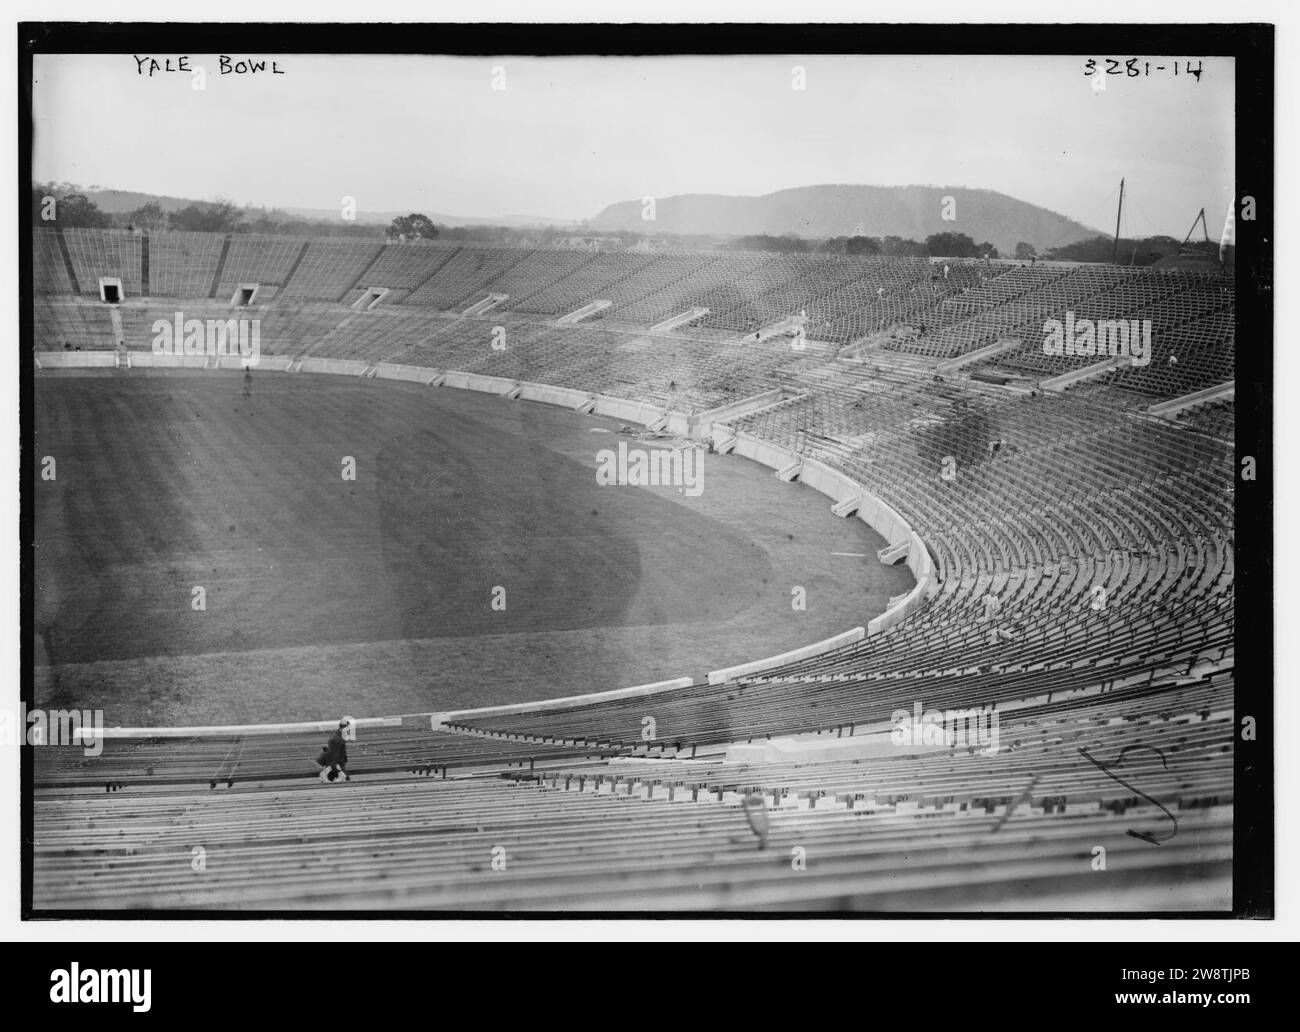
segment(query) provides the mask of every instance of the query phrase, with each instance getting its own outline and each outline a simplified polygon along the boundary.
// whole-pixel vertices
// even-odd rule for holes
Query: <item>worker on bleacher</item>
[[[751,831],[757,836],[760,850],[766,849],[770,830],[764,797],[755,792],[746,795],[742,802],[742,809]]]
[[[317,759],[317,763],[322,767],[320,775],[321,780],[332,782],[349,780],[346,770],[347,754],[344,733],[351,723],[344,717],[332,733]]]

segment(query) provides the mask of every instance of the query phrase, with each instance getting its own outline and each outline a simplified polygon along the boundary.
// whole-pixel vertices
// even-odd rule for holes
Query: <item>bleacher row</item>
[[[636,740],[642,715],[651,711],[666,741],[696,745],[800,731],[819,731],[882,720],[919,697],[940,707],[1004,702],[1032,695],[1071,693],[1094,685],[1156,680],[1163,672],[1191,673],[1199,664],[1222,663],[1232,647],[1233,450],[1223,441],[1065,397],[1007,396],[994,403],[980,395],[936,393],[929,384],[849,364],[795,399],[742,418],[734,426],[804,456],[820,459],[863,482],[907,519],[932,551],[940,587],[923,611],[891,630],[843,649],[741,682],[676,694],[648,711],[643,699],[570,707],[544,716],[468,720],[464,727],[565,739],[578,732],[613,745]],[[952,479],[943,476],[947,448],[955,451]],[[950,438],[936,440],[935,425],[950,427]]]
[[[72,789],[45,796],[36,818],[36,900],[51,908],[603,909],[620,910],[763,908],[903,910],[1166,908],[1222,906],[1231,891],[1231,687],[1208,683],[1152,697],[1117,721],[1113,706],[1097,704],[1062,713],[1021,714],[1003,722],[998,754],[905,749],[868,761],[755,764],[663,758],[562,760],[443,778],[369,776],[336,786],[280,782],[216,791],[172,784],[105,796]],[[1096,869],[1097,846],[1105,850],[1105,870]],[[1143,745],[1119,763],[1121,749]]]
[[[87,755],[83,747],[72,745],[49,746],[35,751],[35,784],[48,789],[87,789],[108,793],[122,789],[166,785],[204,785],[212,789],[298,778],[318,773],[314,758],[325,743],[328,732],[283,731],[263,733],[124,738],[105,737],[98,755]],[[600,754],[597,750],[565,745],[524,745],[430,729],[428,717],[404,719],[395,726],[362,727],[356,742],[349,746],[349,771],[355,775],[402,773],[446,777],[448,770],[463,766],[484,767],[526,764],[581,755]]]
[[[1174,396],[1231,377],[1231,291],[1211,276],[1161,271],[838,259],[826,256],[662,255],[420,245],[272,246],[231,238],[226,259],[238,276],[282,268],[274,301],[258,308],[264,353],[397,362],[532,380],[697,411],[779,386],[782,399],[717,428],[718,444],[740,431],[854,477],[905,517],[930,550],[937,579],[925,607],[899,625],[849,646],[727,683],[510,713],[469,714],[433,730],[427,717],[357,730],[347,785],[318,784],[312,759],[325,735],[254,734],[107,740],[98,758],[72,748],[35,748],[36,906],[48,908],[750,909],[968,910],[1220,909],[1231,904],[1234,570],[1232,402],[1219,400],[1170,423],[1141,413],[1130,397]],[[1192,359],[1132,369],[1056,396],[934,376],[933,363],[1046,319],[1064,304],[1093,318],[1152,317],[1157,345]],[[897,711],[985,708],[999,717],[1000,749],[900,747],[860,758],[746,763],[725,760],[728,747],[802,735],[811,746],[879,741]],[[48,291],[37,303],[37,339],[113,347],[108,307]],[[812,341],[842,342],[907,324],[860,359],[778,338],[756,345],[736,333],[806,306]],[[147,348],[153,319],[171,319],[175,305],[129,300],[117,309],[129,348]],[[360,313],[327,296],[364,260],[357,286],[387,286],[399,303]],[[728,298],[725,313],[669,334],[648,333],[650,323],[703,297]],[[1044,376],[1058,370],[1028,340],[989,364]],[[598,297],[615,303],[604,319],[565,327],[546,320]],[[511,294],[506,310],[463,319],[455,310],[489,289]],[[187,317],[230,315],[227,299],[184,297]],[[203,283],[173,252],[165,276],[187,290]],[[46,242],[37,253],[56,287],[61,255]],[[198,260],[217,266],[205,241],[179,242]],[[131,247],[99,245],[95,261],[119,260]],[[505,350],[491,348],[493,326],[505,327]],[[643,741],[644,716],[655,718],[656,739]]]
[[[886,350],[935,360],[952,359],[1002,341],[1021,341],[1020,346],[987,362],[989,368],[1037,379],[1074,368],[1078,358],[1043,354],[1044,323],[1073,311],[1077,319],[1150,319],[1154,354],[1150,366],[1115,373],[1117,386],[1146,396],[1188,393],[1232,377],[1233,281],[1219,273],[1171,269],[945,260],[865,258],[828,255],[733,252],[689,253],[581,250],[439,243],[407,243],[186,233],[131,234],[124,231],[38,228],[34,245],[37,298],[74,294],[59,247],[66,247],[81,296],[98,297],[99,276],[121,277],[127,300],[209,297],[224,305],[240,283],[259,283],[259,304],[327,302],[345,309],[374,288],[387,288],[383,307],[457,313],[493,294],[506,297],[497,310],[527,321],[556,319],[600,299],[610,304],[591,319],[626,328],[644,328],[698,306],[709,310],[684,332],[733,338],[801,313],[809,339],[835,345],[879,339]],[[143,253],[149,253],[149,289],[143,290]]]
[[[632,327],[601,324],[564,326],[529,321],[503,312],[465,319],[401,308],[359,313],[327,303],[282,301],[256,313],[261,354],[387,362],[463,371],[552,384],[652,402],[685,412],[699,412],[773,388],[775,372],[825,362],[831,350],[811,342],[796,350],[789,336],[758,342],[716,338],[703,331],[654,336]],[[38,298],[35,303],[35,328],[38,350],[111,350],[115,344],[109,306],[75,300]],[[150,350],[157,320],[173,325],[178,305],[153,304],[116,306],[128,350]],[[183,302],[183,318],[226,320],[233,315],[228,306],[201,299]]]

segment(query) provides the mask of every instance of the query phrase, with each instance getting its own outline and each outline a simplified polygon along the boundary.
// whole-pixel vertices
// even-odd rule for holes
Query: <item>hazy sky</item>
[[[923,184],[990,188],[1111,231],[1118,179],[1128,177],[1126,232],[1183,234],[1203,205],[1214,236],[1233,184],[1232,59],[1204,57],[1201,79],[1172,73],[1173,58],[1150,58],[1150,76],[1108,76],[1101,92],[1083,74],[1085,57],[793,56],[673,58],[475,58],[278,55],[282,75],[261,74],[220,76],[217,55],[189,55],[189,65],[206,68],[206,91],[194,91],[190,73],[140,75],[136,57],[125,55],[36,56],[34,175],[36,179],[280,207],[337,208],[343,195],[353,196],[362,210],[412,210],[475,216],[534,214],[564,219],[587,218],[614,201],[679,193],[760,194],[788,187],[828,183]],[[794,66],[805,68],[805,90],[792,89]],[[504,67],[504,89],[492,89],[497,67]]]

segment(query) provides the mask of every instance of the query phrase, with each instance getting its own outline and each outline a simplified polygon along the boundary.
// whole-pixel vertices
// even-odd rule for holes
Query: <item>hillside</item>
[[[963,232],[977,242],[990,241],[1008,256],[1021,240],[1032,244],[1040,251],[1091,236],[1099,232],[1049,210],[994,191],[951,187],[905,186],[824,185],[788,189],[757,197],[693,194],[657,198],[654,223],[641,220],[641,200],[619,202],[608,206],[587,225],[594,231],[628,231],[710,235],[795,234],[808,239],[859,234],[876,237],[895,236],[920,241],[937,232]],[[946,221],[940,216],[944,197],[951,196],[956,200],[956,220]]]
[[[112,189],[89,189],[82,192],[101,209],[110,214],[123,214],[131,212],[149,203],[156,203],[166,212],[176,211],[193,204],[211,203],[203,200]],[[528,227],[563,224],[563,220],[534,215],[506,215],[495,217],[456,216],[437,212],[425,212],[436,224],[450,226],[483,225],[502,225]],[[358,209],[356,221],[360,223],[386,225],[399,215],[411,214],[410,210],[395,211],[369,211]],[[337,219],[338,209],[291,208],[279,209],[298,218],[320,220]],[[245,211],[254,212],[253,207],[245,207]]]
[[[1011,256],[1020,240],[1032,243],[1039,252],[1101,234],[1057,213],[991,190],[921,186],[889,187],[854,185],[828,185],[787,189],[758,197],[711,194],[688,194],[657,198],[655,221],[642,221],[640,199],[611,204],[580,228],[589,232],[628,232],[719,238],[760,234],[793,234],[810,239],[860,234],[875,237],[894,236],[919,241],[937,232],[962,232],[978,242],[991,241],[1004,256]],[[197,202],[192,199],[120,190],[89,189],[83,192],[105,212],[121,215],[154,201],[169,213]],[[533,229],[548,225],[564,227],[563,221],[535,215],[478,217],[426,212],[433,221],[441,226],[504,225]],[[386,225],[396,216],[407,212],[358,210],[356,222],[362,225]],[[335,220],[338,212],[321,209],[284,208],[284,218]],[[941,217],[944,197],[954,197],[956,218],[947,222]],[[246,217],[252,219],[260,212],[245,207]]]
[[[534,228],[552,225],[566,225],[565,221],[544,216],[521,214],[506,214],[498,216],[462,216],[433,211],[424,211],[436,225],[454,227],[496,225],[525,228]],[[358,209],[356,221],[388,225],[394,218],[422,211],[417,207],[408,210],[400,210],[369,212]],[[310,219],[323,219],[336,218],[338,213],[327,209],[287,208],[289,214]]]

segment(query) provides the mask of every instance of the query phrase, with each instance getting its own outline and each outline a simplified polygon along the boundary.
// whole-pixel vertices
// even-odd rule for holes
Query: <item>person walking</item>
[[[345,740],[345,732],[350,726],[350,720],[346,717],[341,720],[338,726],[331,734],[316,761],[321,767],[320,780],[331,782],[348,780],[346,766],[348,761]]]

